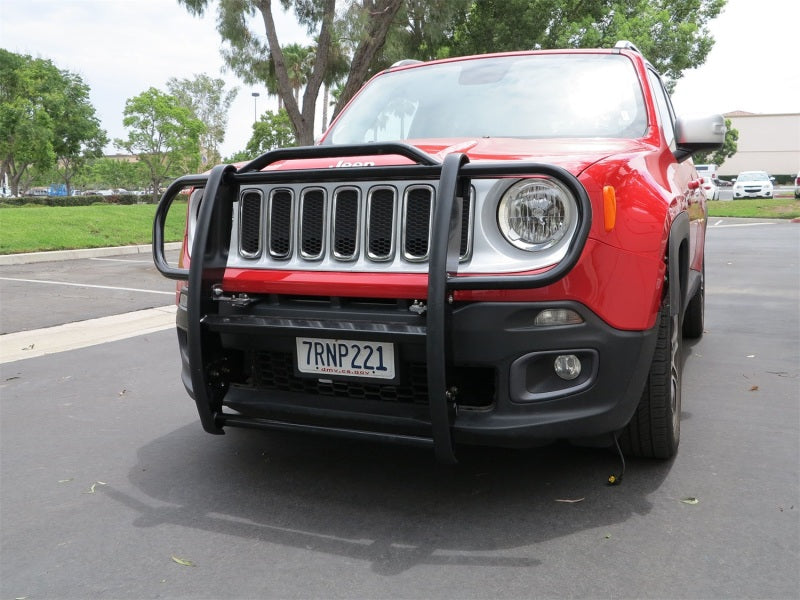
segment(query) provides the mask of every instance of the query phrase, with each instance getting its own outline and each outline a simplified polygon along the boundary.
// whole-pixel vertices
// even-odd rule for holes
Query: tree
[[[726,133],[722,147],[712,153],[708,152],[698,152],[693,155],[693,160],[695,164],[714,164],[718,166],[723,163],[727,159],[733,156],[738,151],[738,140],[739,134],[738,130],[732,127],[732,123],[730,119],[725,119]]]
[[[103,189],[107,188],[116,189],[122,188],[128,190],[135,190],[147,187],[150,177],[145,164],[136,160],[131,160],[123,158],[103,157],[88,162],[87,167],[81,174],[78,180],[83,189]]]
[[[384,46],[386,39],[395,17],[403,4],[403,0],[363,0],[360,4],[355,1],[351,7],[351,14],[356,14],[355,22],[363,24],[359,28],[361,33],[360,37],[353,37],[357,44],[354,51],[349,73],[340,94],[336,112],[345,106],[374,71],[372,69],[373,61]]]
[[[621,39],[632,41],[659,71],[674,84],[684,70],[698,66],[704,62],[714,42],[706,26],[724,7],[726,0],[599,0],[595,2],[580,0],[507,0],[500,2],[489,0],[476,0],[468,14],[456,28],[453,41],[454,51],[460,55],[497,51],[568,47],[609,47]]]
[[[374,64],[376,72],[379,68],[385,68],[402,59],[431,60],[452,56],[452,42],[456,27],[461,23],[473,4],[473,0],[440,0],[434,3],[427,0],[405,0],[389,33],[383,53],[384,61],[382,65]]]
[[[72,194],[73,179],[85,166],[88,160],[102,156],[104,146],[109,142],[105,132],[100,126],[99,120],[95,115],[95,110],[89,101],[89,88],[78,75],[62,72],[67,85],[64,91],[65,102],[56,108],[54,116],[54,148],[56,155],[56,168],[66,186],[66,194]]]
[[[286,10],[293,7],[299,22],[307,27],[309,32],[317,32],[314,62],[306,76],[305,88],[301,100],[296,99],[287,59],[280,45],[272,11],[272,0],[220,0],[217,9],[217,28],[223,40],[222,55],[227,65],[248,84],[263,83],[271,90],[274,85],[291,121],[298,143],[305,145],[313,144],[316,103],[319,93],[328,73],[332,35],[336,17],[335,0],[281,0],[281,4]],[[373,59],[383,46],[390,26],[404,0],[355,0],[349,10],[358,12],[364,27],[354,45],[353,59],[341,100],[345,102],[358,90],[366,79]],[[210,0],[178,0],[192,14],[201,16],[210,4]],[[250,30],[247,18],[260,15],[264,28],[261,33]],[[270,81],[270,69],[274,70],[274,83]]]
[[[253,134],[247,145],[246,150],[250,158],[277,148],[295,146],[296,142],[288,115],[284,108],[275,113],[267,110],[253,126]]]
[[[206,130],[200,137],[201,156],[203,157],[203,164],[213,165],[219,163],[221,159],[218,148],[224,141],[229,109],[238,92],[238,88],[225,92],[225,82],[221,79],[215,79],[205,74],[198,74],[192,79],[185,79],[170,78],[167,82],[167,91],[177,99],[179,104],[190,110],[195,118],[204,123]]]
[[[290,47],[281,48],[272,14],[273,0],[217,0],[217,28],[223,40],[222,55],[227,65],[248,84],[263,83],[286,109],[299,144],[313,144],[316,102],[322,85],[335,86],[341,78],[333,75],[336,43],[350,56],[350,66],[335,109],[340,110],[375,72],[402,58],[432,59],[462,54],[539,48],[613,46],[620,38],[634,42],[667,79],[667,86],[674,84],[684,70],[701,65],[714,43],[706,24],[718,15],[727,0],[502,0],[351,0],[340,14],[336,13],[334,0],[280,0],[281,7],[294,10],[299,22],[317,35],[312,52],[314,58],[301,73],[302,79],[289,74],[295,64]],[[214,0],[177,0],[193,15],[202,15]],[[260,16],[263,30],[250,29],[250,18]],[[302,99],[296,82],[304,79]]]
[[[323,81],[322,122],[322,131],[326,130],[329,122],[328,117],[328,109],[331,104],[329,97],[332,87],[338,86],[349,72],[350,62],[347,50],[338,32],[334,31],[331,41],[328,60],[328,68]],[[339,96],[337,94],[336,103],[333,104],[334,108],[338,105],[338,100]]]
[[[57,68],[51,61],[13,53],[0,49],[0,157],[1,162],[0,181],[8,176],[12,194],[18,194],[20,180],[28,168],[35,167],[43,172],[56,165],[69,189],[74,175],[81,167],[85,158],[99,155],[107,140],[105,132],[101,129],[93,107],[89,101],[89,89],[79,76]]]
[[[159,188],[165,180],[183,173],[198,171],[201,162],[199,137],[205,130],[204,124],[193,116],[189,109],[180,105],[179,100],[152,87],[146,91],[126,101],[123,124],[128,130],[128,139],[115,139],[116,146],[138,156],[140,161],[146,165],[153,194],[153,201],[157,200]]]
[[[293,89],[295,101],[299,103],[300,97],[300,89],[306,84],[311,73],[315,55],[313,48],[296,44],[290,44],[282,48],[290,85]]]

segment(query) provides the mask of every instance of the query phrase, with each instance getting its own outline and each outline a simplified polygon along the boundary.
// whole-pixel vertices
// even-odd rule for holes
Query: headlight
[[[500,201],[498,209],[498,223],[503,236],[515,247],[529,251],[540,251],[553,247],[575,230],[577,218],[577,203],[572,194],[556,180],[543,177],[519,181],[506,191]]]

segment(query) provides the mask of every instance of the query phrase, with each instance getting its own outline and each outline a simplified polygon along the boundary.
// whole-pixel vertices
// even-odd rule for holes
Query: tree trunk
[[[346,84],[338,101],[333,117],[340,111],[362,86],[366,79],[371,64],[375,56],[383,47],[390,27],[404,0],[376,0],[372,1],[364,0],[363,7],[369,14],[367,29],[355,52]]]
[[[302,102],[302,111],[295,96],[289,79],[285,60],[279,42],[271,9],[271,0],[257,0],[255,4],[262,15],[271,57],[274,64],[279,96],[283,101],[293,127],[296,138],[300,145],[312,145],[314,141],[314,120],[316,100],[327,68],[333,21],[335,14],[335,0],[324,0],[324,10],[317,48],[317,58],[312,72],[308,79]]]
[[[322,130],[323,134],[326,131],[328,122],[328,112],[329,94],[329,90],[328,86],[323,84],[323,88],[322,121]]]
[[[13,158],[4,161],[3,166],[3,170],[8,179],[8,184],[12,196],[19,196],[19,188],[21,179],[28,166],[27,163],[17,170],[17,168]]]

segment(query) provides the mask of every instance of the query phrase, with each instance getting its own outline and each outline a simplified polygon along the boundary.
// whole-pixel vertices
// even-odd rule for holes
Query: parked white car
[[[752,197],[769,198],[773,198],[773,181],[766,171],[747,171],[739,173],[733,186],[734,199]]]
[[[715,178],[710,178],[703,177],[702,187],[705,193],[708,200],[719,200],[719,187]]]
[[[699,164],[694,166],[703,180],[702,187],[708,200],[719,200],[719,188],[716,171],[717,166],[712,164]]]

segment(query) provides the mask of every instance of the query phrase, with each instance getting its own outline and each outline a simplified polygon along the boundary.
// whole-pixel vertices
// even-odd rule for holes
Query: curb
[[[152,244],[147,244],[117,247],[107,247],[71,250],[66,250],[0,255],[0,266],[20,265],[44,262],[51,262],[111,256],[138,254],[147,254],[152,255]],[[182,242],[164,243],[165,250],[180,250]]]
[[[159,307],[64,324],[40,329],[10,333],[0,336],[0,364],[12,362],[96,345],[174,328],[177,308],[174,304],[163,307]]]

